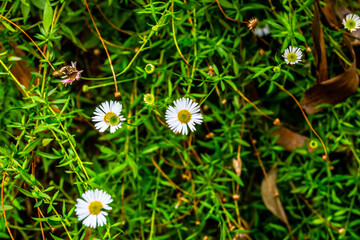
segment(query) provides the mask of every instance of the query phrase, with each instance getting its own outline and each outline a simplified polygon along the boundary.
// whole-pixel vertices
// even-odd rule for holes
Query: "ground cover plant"
[[[357,1],[309,0],[258,1],[252,0],[172,0],[166,1],[144,0],[3,0],[0,4],[0,106],[0,133],[1,206],[0,239],[232,239],[360,239],[359,176],[360,93],[358,89],[359,79],[360,5]]]

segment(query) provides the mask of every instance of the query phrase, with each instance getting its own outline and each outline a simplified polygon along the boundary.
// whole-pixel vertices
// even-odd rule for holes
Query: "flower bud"
[[[145,69],[146,73],[150,74],[154,72],[155,68],[156,67],[152,64],[147,64],[145,67]]]
[[[89,86],[87,85],[83,85],[83,88],[82,89],[84,93],[88,92],[89,88]]]
[[[280,66],[275,66],[273,69],[273,70],[275,73],[279,73],[281,70]]]
[[[121,96],[121,93],[118,91],[117,90],[114,94],[115,97],[117,98]]]
[[[158,31],[158,26],[156,25],[152,27],[152,30],[156,32]]]

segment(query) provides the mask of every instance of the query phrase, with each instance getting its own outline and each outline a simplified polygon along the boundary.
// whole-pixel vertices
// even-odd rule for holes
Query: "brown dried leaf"
[[[242,162],[240,158],[238,159],[233,159],[233,166],[238,177],[240,177],[241,174]]]
[[[31,72],[34,71],[29,65],[27,61],[23,60],[21,60],[15,62],[10,71],[23,86],[28,89],[31,77]],[[14,52],[14,55],[18,57],[22,57],[26,55],[23,50],[17,48],[17,43],[15,42],[8,42],[11,46]],[[0,51],[5,51],[5,49],[1,42],[0,45]],[[18,87],[18,88],[24,96],[25,94],[22,88]]]
[[[335,12],[337,16],[341,19],[345,18],[345,16],[353,12],[351,12],[351,11],[342,4],[341,3],[337,5],[335,9]]]
[[[265,205],[268,209],[271,212],[288,226],[289,225],[287,217],[280,200],[279,197],[278,189],[276,184],[277,174],[277,164],[275,164],[270,170],[267,175],[269,177],[263,179],[261,185],[261,195]]]
[[[307,143],[307,147],[309,152],[312,152],[314,150],[308,145],[309,139],[309,138],[305,136],[299,134],[285,127],[281,127],[271,133],[274,136],[280,135],[277,140],[276,143],[282,146],[285,150],[290,151],[292,151],[298,148],[303,147],[305,143]]]
[[[89,240],[92,236],[92,231],[88,229],[88,231],[87,229],[85,235],[84,240]]]
[[[312,87],[306,91],[302,100],[301,104],[303,108],[308,114],[312,114],[320,111],[324,108],[316,108],[316,106],[320,104],[327,103],[333,105],[344,101],[350,96],[354,94],[357,90],[359,83],[359,77],[356,71],[356,63],[355,54],[348,37],[344,35],[344,40],[350,51],[354,60],[351,66],[343,73],[335,77],[328,80],[322,82]]]
[[[312,36],[314,44],[314,54],[316,63],[317,79],[317,83],[320,83],[328,79],[328,71],[327,64],[326,51],[324,38],[323,34],[322,25],[320,20],[319,9],[320,5],[318,1],[315,1],[315,5],[313,21],[312,30]]]
[[[324,1],[326,5],[320,8],[325,17],[328,24],[333,28],[337,30],[339,30],[341,26],[341,24],[336,17],[335,11],[334,2],[333,0],[324,0],[323,3]],[[316,1],[318,5],[320,7],[319,0]]]
[[[29,65],[29,63],[25,60],[21,60],[16,62],[15,63],[11,69],[12,74],[17,78],[19,82],[27,88],[29,87],[29,85],[31,77],[31,72],[34,71]],[[26,55],[23,50],[17,48],[17,43],[13,42],[9,42],[9,43],[12,47],[14,52],[14,55],[18,57],[22,57]]]

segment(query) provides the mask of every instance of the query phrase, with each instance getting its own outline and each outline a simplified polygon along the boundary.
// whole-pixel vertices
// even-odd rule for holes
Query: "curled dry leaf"
[[[279,197],[278,189],[276,184],[277,176],[277,164],[274,164],[274,165],[267,174],[267,179],[266,177],[262,180],[261,187],[261,195],[264,203],[268,210],[271,212],[278,218],[285,223],[291,235],[291,230],[287,217],[280,200]]]
[[[26,87],[28,90],[31,77],[31,72],[35,71],[29,66],[28,62],[24,60],[19,60],[21,61],[16,61],[10,70],[11,72],[16,78],[20,83],[20,84]],[[18,57],[22,57],[26,55],[24,51],[18,48],[17,47],[17,43],[15,42],[9,42],[9,43],[12,48],[14,52],[14,56]],[[4,46],[0,43],[0,48],[1,52],[5,51],[5,50]],[[22,89],[20,87],[19,89],[23,95],[25,95]]]
[[[314,53],[316,64],[317,79],[317,83],[320,83],[328,79],[328,73],[327,62],[325,44],[323,33],[322,25],[320,19],[319,9],[320,5],[318,1],[315,1],[315,7],[313,20],[312,31],[312,35],[314,46]]]
[[[283,126],[272,132],[273,137],[279,135],[278,139],[277,139],[276,143],[282,146],[285,150],[290,151],[292,151],[298,148],[303,147],[305,143],[307,144],[307,148],[309,152],[311,152],[315,150],[309,146],[309,138],[300,134],[297,133]]]
[[[351,11],[342,4],[341,3],[337,5],[335,9],[335,12],[337,16],[341,19],[345,18],[345,16],[353,12],[351,12]]]
[[[340,30],[341,24],[336,17],[335,10],[334,0],[324,0],[322,1],[326,4],[322,7],[321,8],[320,5],[319,0],[316,0],[315,6],[316,4],[319,8],[320,7],[321,11],[324,15],[329,26],[330,26],[336,30]]]
[[[242,162],[240,158],[238,159],[233,159],[233,166],[238,177],[240,177],[241,174]]]
[[[307,90],[305,93],[301,104],[303,108],[308,114],[312,114],[321,111],[323,107],[317,109],[317,105],[325,103],[333,105],[344,101],[350,96],[354,94],[357,90],[359,83],[359,77],[356,71],[356,63],[355,54],[350,42],[350,39],[344,34],[343,38],[351,53],[354,60],[350,67],[343,73],[335,77],[325,81],[321,82]]]

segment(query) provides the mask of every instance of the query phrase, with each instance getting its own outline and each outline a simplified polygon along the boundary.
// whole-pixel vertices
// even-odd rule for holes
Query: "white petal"
[[[104,216],[100,213],[101,214],[97,215],[97,222],[98,226],[104,226],[102,225],[106,224],[106,220],[105,216]]]
[[[80,221],[84,219],[90,215],[90,213],[86,214],[82,214],[78,215],[78,220]]]
[[[92,215],[90,214],[83,222],[84,225],[88,227],[95,228],[96,226],[96,215]]]
[[[86,200],[85,201],[89,204],[92,200],[90,194],[92,191],[93,190],[87,190],[89,191],[85,191],[82,195],[82,198]]]

